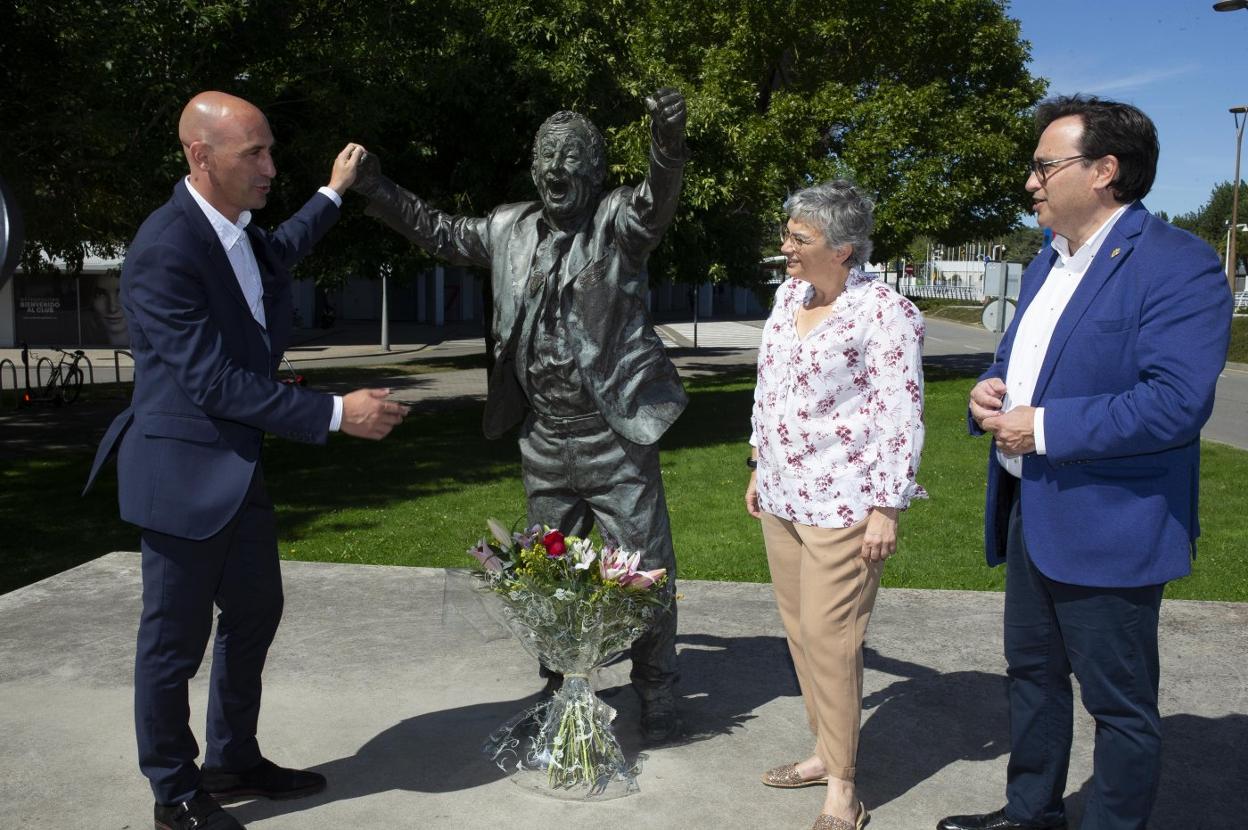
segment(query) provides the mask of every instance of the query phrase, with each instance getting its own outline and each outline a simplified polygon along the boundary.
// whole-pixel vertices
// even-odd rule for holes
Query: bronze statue
[[[541,201],[501,205],[482,218],[453,216],[434,209],[381,174],[378,159],[368,155],[355,189],[369,199],[368,212],[427,251],[454,263],[491,269],[494,302],[495,365],[490,377],[483,429],[490,439],[523,422],[519,438],[530,521],[584,537],[595,524],[627,550],[642,552],[643,568],[667,568],[673,593],[676,568],[656,442],[688,403],[678,376],[650,322],[644,304],[646,260],[675,214],[686,156],[684,97],[675,89],[662,89],[646,100],[652,122],[648,177],[639,184],[601,193],[606,171],[604,140],[594,125],[579,114],[562,110],[539,128],[533,145],[531,173]],[[632,648],[632,682],[642,701],[642,733],[652,743],[673,737],[680,729],[674,703],[676,610],[674,604]]]

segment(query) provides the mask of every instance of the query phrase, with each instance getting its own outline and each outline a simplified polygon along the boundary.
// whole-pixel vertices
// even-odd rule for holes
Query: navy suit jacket
[[[1059,319],[1041,367],[1032,405],[1045,408],[1046,455],[1024,455],[1022,469],[1023,533],[1028,552],[1042,573],[1059,582],[1096,587],[1128,587],[1159,584],[1189,574],[1198,534],[1199,433],[1212,411],[1216,382],[1227,355],[1232,298],[1215,253],[1205,242],[1154,217],[1137,202],[1120,216]],[[1010,498],[1015,481],[998,463],[994,444],[989,451],[985,547],[989,565],[1003,563]],[[1024,272],[1017,312],[984,379],[1005,376],[1017,327],[1057,257],[1051,249],[1042,252]],[[968,417],[972,433],[981,432]]]
[[[261,271],[267,332],[253,318],[220,240],[183,180],[175,186],[171,200],[147,217],[128,250],[122,272],[121,293],[135,364],[135,382],[131,406],[114,420],[101,443],[87,483],[89,489],[104,461],[116,450],[121,518],[146,529],[193,540],[205,539],[222,529],[238,510],[248,490],[266,432],[303,442],[324,443],[333,409],[332,396],[280,383],[276,378],[280,359],[291,338],[293,301],[289,271],[337,220],[338,208],[331,199],[319,193],[272,234],[249,224],[246,230]]]

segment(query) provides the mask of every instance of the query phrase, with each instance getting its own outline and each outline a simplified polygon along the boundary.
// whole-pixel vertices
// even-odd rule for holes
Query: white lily
[[[589,539],[581,539],[573,543],[572,548],[572,555],[575,570],[586,570],[592,565],[595,560],[597,555]]]

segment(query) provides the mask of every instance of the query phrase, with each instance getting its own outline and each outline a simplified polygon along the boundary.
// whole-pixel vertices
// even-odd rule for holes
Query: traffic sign
[[[1017,306],[1014,301],[1006,298],[999,298],[992,301],[985,307],[981,317],[981,323],[987,330],[998,333],[1004,332],[1012,320]]]

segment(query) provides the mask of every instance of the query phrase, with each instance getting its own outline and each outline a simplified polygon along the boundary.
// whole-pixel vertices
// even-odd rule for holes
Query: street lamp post
[[[1229,108],[1235,120],[1237,130],[1235,174],[1233,189],[1232,211],[1230,223],[1231,232],[1228,237],[1226,270],[1230,288],[1233,294],[1235,288],[1237,223],[1238,219],[1237,213],[1240,184],[1240,165],[1242,142],[1245,123],[1248,123],[1248,105]],[[1248,0],[1232,0],[1236,2],[1241,2],[1248,6]]]

